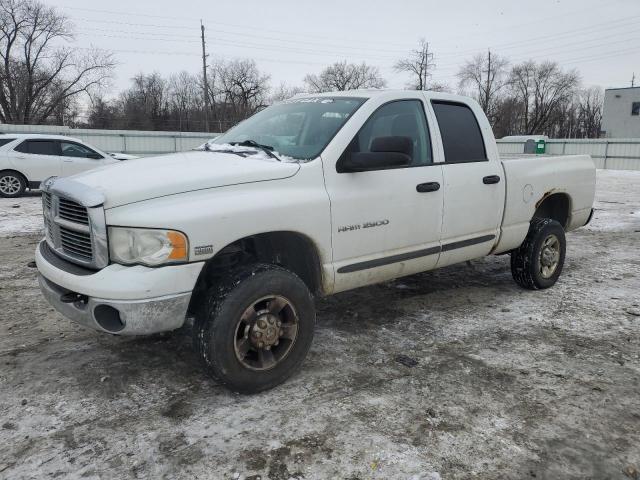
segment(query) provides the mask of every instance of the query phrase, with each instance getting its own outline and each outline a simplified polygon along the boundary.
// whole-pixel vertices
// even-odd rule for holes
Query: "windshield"
[[[347,120],[364,102],[365,98],[331,97],[308,97],[291,99],[267,108],[237,125],[224,134],[212,140],[209,144],[238,144],[249,141],[273,148],[275,152],[296,159],[312,159],[317,157]]]

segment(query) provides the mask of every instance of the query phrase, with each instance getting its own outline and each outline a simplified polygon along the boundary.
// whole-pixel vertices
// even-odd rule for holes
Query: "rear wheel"
[[[561,274],[564,262],[566,250],[566,242],[564,230],[558,221],[547,218],[534,218],[531,222],[528,234],[521,246],[511,253],[511,269],[514,280],[521,286],[528,289],[544,289],[553,286]]]
[[[0,172],[0,197],[11,198],[15,198],[21,196],[24,192],[27,186],[26,179],[19,173],[11,171]]]
[[[212,376],[232,390],[244,393],[253,393],[274,387],[284,381],[299,369],[310,348],[314,332],[315,312],[312,296],[303,281],[291,272],[277,266],[264,264],[242,267],[228,275],[206,293],[196,315],[193,334],[194,346]]]

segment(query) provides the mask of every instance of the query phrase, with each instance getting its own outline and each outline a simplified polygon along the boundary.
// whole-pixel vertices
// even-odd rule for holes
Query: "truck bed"
[[[570,155],[554,156],[548,155],[508,154],[499,156],[506,180],[505,185],[506,191],[501,236],[493,253],[501,253],[515,248],[521,244],[527,233],[530,219],[543,199],[555,194],[569,201],[570,213],[564,226],[567,232],[584,225],[589,218],[595,194],[595,171],[593,161],[589,155]]]

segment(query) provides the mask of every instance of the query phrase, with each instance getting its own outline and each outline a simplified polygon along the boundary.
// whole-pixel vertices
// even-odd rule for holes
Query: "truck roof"
[[[419,91],[417,90],[393,89],[352,89],[354,90],[337,91],[318,93],[302,93],[296,95],[292,98],[330,97],[347,97],[370,98],[381,96],[407,98]],[[473,101],[470,97],[454,94],[426,90],[422,91],[429,99],[434,98],[452,101],[462,101],[466,102]]]

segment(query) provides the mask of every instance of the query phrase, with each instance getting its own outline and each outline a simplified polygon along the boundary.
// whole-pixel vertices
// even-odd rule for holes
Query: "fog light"
[[[116,333],[122,330],[125,326],[120,316],[120,312],[116,309],[108,305],[99,305],[94,308],[94,316],[98,324],[105,330],[111,333]]]

